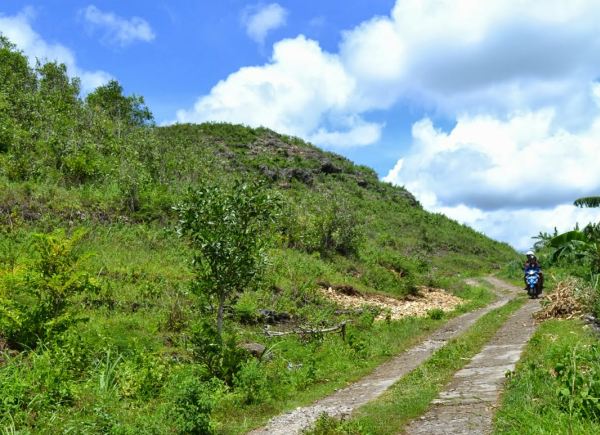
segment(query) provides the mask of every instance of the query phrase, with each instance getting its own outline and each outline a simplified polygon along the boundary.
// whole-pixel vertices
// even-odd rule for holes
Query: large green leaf
[[[559,248],[571,242],[576,241],[586,242],[588,239],[586,235],[581,231],[577,230],[573,230],[558,235],[550,240],[549,245],[554,248]]]
[[[583,197],[578,199],[574,201],[574,205],[580,207],[591,207],[593,208],[600,207],[600,196],[593,196],[589,197]]]

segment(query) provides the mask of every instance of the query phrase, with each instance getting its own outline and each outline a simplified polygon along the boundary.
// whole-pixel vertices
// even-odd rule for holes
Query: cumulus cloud
[[[213,120],[247,124],[251,126],[266,126],[283,133],[307,138],[313,136],[331,144],[338,144],[344,137],[352,145],[363,145],[379,138],[381,125],[367,122],[356,116],[349,116],[346,112],[347,104],[355,88],[355,80],[348,75],[337,57],[323,52],[318,43],[301,36],[294,39],[283,40],[275,44],[271,62],[264,66],[243,68],[219,83],[212,89],[210,94],[199,99],[191,110],[179,110],[176,118],[180,122],[200,122]],[[342,128],[342,130],[332,130],[324,127],[324,120],[331,124]]]
[[[285,25],[287,20],[288,11],[277,3],[272,3],[267,5],[261,4],[249,7],[244,10],[242,14],[242,22],[249,37],[256,42],[262,45],[270,32]]]
[[[76,60],[75,56],[71,50],[61,44],[46,42],[38,33],[33,30],[31,23],[35,15],[34,9],[27,8],[15,16],[10,16],[0,15],[0,32],[25,53],[32,65],[35,63],[36,59],[61,62],[66,65],[70,74],[77,76],[81,79],[81,86],[84,93],[90,92],[97,87],[104,84],[109,81],[112,77],[109,73],[101,70],[89,71],[78,66]]]
[[[518,109],[540,108],[559,99],[567,101],[582,114],[593,105],[585,87],[597,77],[598,63],[596,54],[600,46],[600,36],[595,29],[600,13],[600,3],[590,0],[571,2],[561,0],[508,2],[504,0],[398,0],[390,16],[374,18],[345,33],[340,48],[340,54],[350,73],[358,79],[361,100],[366,109],[374,107],[387,108],[401,98],[409,98],[451,115],[465,111],[479,111],[501,113]]]
[[[105,43],[123,47],[131,44],[137,41],[149,42],[155,39],[155,34],[149,23],[145,20],[139,17],[134,17],[126,19],[117,15],[112,12],[103,12],[94,5],[90,5],[80,11],[81,15],[92,32],[99,31],[102,33],[101,40]]]
[[[462,203],[485,210],[501,208],[538,207],[549,207],[575,198],[600,192],[600,161],[589,156],[600,156],[600,115],[586,130],[576,133],[569,132],[556,123],[554,110],[548,109],[539,111],[515,114],[504,120],[485,115],[459,117],[455,127],[448,133],[436,129],[428,118],[413,125],[413,150],[403,158],[402,169],[396,171],[389,181],[405,184],[417,191],[425,190],[435,192],[437,201],[444,206],[453,206]]]
[[[513,114],[504,119],[498,119],[489,115],[461,116],[451,131],[447,133],[435,128],[431,120],[425,118],[413,126],[413,147],[386,176],[385,180],[405,187],[416,195],[427,208],[438,211],[477,228],[484,232],[525,248],[526,238],[542,230],[548,231],[555,225],[563,229],[577,221],[586,224],[585,219],[600,219],[600,211],[578,210],[570,204],[576,197],[600,194],[600,162],[594,157],[600,155],[600,111],[587,129],[575,133],[563,129],[552,108]],[[589,92],[596,92],[593,86]]]
[[[495,239],[507,242],[523,252],[531,248],[534,242],[532,238],[542,232],[552,234],[555,228],[560,232],[572,229],[577,222],[584,227],[587,223],[600,221],[600,210],[594,209],[579,209],[570,204],[563,204],[547,209],[525,208],[514,210],[501,209],[490,211],[483,211],[476,208],[470,208],[464,205],[455,207],[444,207],[436,208],[435,211],[442,213],[462,223],[466,224]]]

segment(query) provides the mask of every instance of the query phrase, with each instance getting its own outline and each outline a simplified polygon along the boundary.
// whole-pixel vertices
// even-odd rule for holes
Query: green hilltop
[[[114,80],[82,98],[78,79],[69,76],[64,65],[38,62],[34,67],[7,39],[0,38],[0,398],[0,427],[36,433],[80,432],[93,433],[239,433],[263,422],[273,414],[326,393],[365,372],[444,320],[444,314],[374,323],[377,312],[341,310],[319,291],[320,287],[335,286],[362,294],[380,294],[398,298],[415,297],[421,286],[443,287],[466,299],[463,311],[489,301],[489,293],[462,288],[461,277],[488,273],[515,259],[516,251],[442,215],[426,212],[408,190],[380,181],[373,170],[295,138],[266,129],[219,123],[156,126],[142,96],[126,95]],[[189,190],[207,186],[234,187],[235,180],[254,183],[278,198],[280,209],[267,235],[266,266],[248,291],[240,291],[225,308],[225,337],[213,335],[214,307],[195,290],[192,247],[177,234],[178,216],[174,207],[186,200]],[[350,321],[345,340],[335,336],[265,338],[263,323],[280,314],[297,326],[323,328]],[[267,346],[269,358],[253,360],[237,344],[252,341]]]

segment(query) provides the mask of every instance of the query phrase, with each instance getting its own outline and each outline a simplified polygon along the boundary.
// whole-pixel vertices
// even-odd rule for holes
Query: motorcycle
[[[532,269],[527,271],[526,274],[527,292],[530,298],[536,298],[540,295],[542,290],[541,287],[540,276],[540,272]]]

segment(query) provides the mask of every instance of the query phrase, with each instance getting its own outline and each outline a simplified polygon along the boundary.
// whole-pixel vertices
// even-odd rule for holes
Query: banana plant
[[[578,198],[578,199],[574,201],[574,205],[578,207],[582,207],[595,208],[600,207],[600,196],[589,196],[591,197],[586,197]]]
[[[577,229],[560,234],[552,238],[548,245],[554,249],[552,256],[552,261],[557,262],[563,260],[590,264],[594,274],[600,272],[600,225],[596,224],[590,224],[582,230]]]

